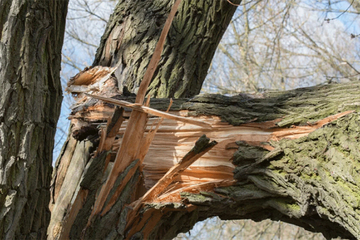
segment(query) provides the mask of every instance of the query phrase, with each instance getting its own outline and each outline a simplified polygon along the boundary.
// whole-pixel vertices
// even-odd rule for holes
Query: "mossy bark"
[[[358,113],[353,113],[327,125],[311,133],[307,136],[296,140],[283,140],[272,143],[275,148],[274,152],[262,157],[255,157],[253,163],[243,165],[240,158],[234,160],[238,166],[235,170],[233,177],[239,181],[239,186],[218,193],[227,193],[230,198],[237,195],[234,199],[242,206],[248,199],[256,200],[261,209],[245,210],[244,213],[260,217],[266,207],[270,218],[288,221],[304,227],[309,230],[322,232],[326,238],[341,236],[343,238],[360,238],[360,216],[358,211],[360,204],[360,179],[359,175],[360,169],[360,155],[359,146],[360,122]],[[245,195],[243,189],[247,190]],[[257,197],[248,197],[252,195]]]
[[[49,190],[52,168],[52,153],[57,122],[59,116],[62,97],[60,78],[61,50],[65,28],[65,22],[68,0],[56,1],[41,0],[37,1],[25,1],[1,0],[0,5],[0,160],[0,239],[23,239],[27,238],[40,239],[45,239],[47,226],[50,219],[50,213],[48,206],[50,197]]]
[[[236,8],[226,1],[198,0],[182,1],[169,32],[160,62],[148,90],[149,94],[153,97],[192,97],[199,93],[218,44],[229,23]],[[143,77],[168,14],[174,1],[170,0],[140,1],[142,0],[128,1],[120,0],[110,19],[103,36],[93,65],[111,66],[120,65],[115,74],[119,82],[119,89],[126,85],[132,92],[136,92]],[[232,2],[239,3],[239,0],[235,0]]]

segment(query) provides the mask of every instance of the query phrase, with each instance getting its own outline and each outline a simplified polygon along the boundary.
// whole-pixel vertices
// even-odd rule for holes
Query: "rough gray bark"
[[[147,91],[154,97],[192,97],[199,93],[217,46],[231,19],[236,8],[224,0],[218,1],[206,0],[194,1],[196,0],[182,2],[169,32],[160,63]],[[110,19],[104,34],[93,65],[112,66],[119,64],[119,68],[115,74],[120,84],[128,87],[132,92],[136,92],[142,79],[159,37],[169,11],[174,1],[170,0],[140,1],[142,0],[128,1],[120,0]],[[239,3],[239,0],[235,0],[234,3]]]
[[[40,239],[46,239],[46,231],[50,216],[48,205],[50,197],[49,190],[52,168],[52,153],[57,121],[59,116],[62,97],[60,77],[61,54],[68,0],[56,1],[41,0],[37,1],[23,0],[16,1],[10,0],[1,0],[0,5],[0,143],[0,239],[23,239],[27,238]]]

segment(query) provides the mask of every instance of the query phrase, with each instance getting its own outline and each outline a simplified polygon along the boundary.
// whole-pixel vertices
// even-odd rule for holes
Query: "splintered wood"
[[[199,158],[215,146],[217,143],[216,141],[210,142],[208,138],[204,134],[196,143],[194,148],[181,159],[181,161],[168,170],[166,174],[141,198],[146,202],[150,201],[150,202],[157,198],[170,184],[177,175],[183,172],[192,164]]]
[[[139,159],[139,153],[142,146],[148,115],[146,112],[137,110],[132,111],[118,152],[117,153],[112,170],[105,183],[102,187],[95,201],[93,210],[88,220],[88,227],[91,223],[91,219],[100,213],[104,214],[111,209],[123,189],[134,174],[136,169],[127,173],[121,183],[117,188],[109,201],[105,204],[105,202],[117,179],[134,160]],[[165,40],[176,12],[181,0],[177,0],[172,7],[160,36],[160,38],[155,48],[154,53],[151,59],[139,88],[135,103],[143,109],[143,103],[145,98],[146,92],[157,66],[164,46]],[[143,160],[141,159],[137,162],[141,165]]]
[[[251,145],[260,146],[269,150],[273,149],[272,145],[266,144],[272,141],[278,141],[284,138],[293,139],[302,137],[330,122],[352,112],[353,111],[349,111],[331,116],[315,123],[304,126],[294,126],[290,128],[282,128],[276,127],[275,121],[263,123],[250,123],[237,126],[233,126],[223,121],[217,116],[203,116],[189,117],[189,111],[169,111],[169,115],[177,115],[190,120],[186,122],[176,121],[171,118],[163,120],[157,131],[145,157],[142,164],[142,168],[144,179],[144,185],[146,189],[152,188],[162,177],[168,173],[171,168],[179,163],[192,148],[197,140],[204,134],[212,140],[214,140],[219,143],[206,153],[182,172],[172,177],[171,183],[163,190],[163,194],[156,198],[152,198],[152,202],[180,201],[180,189],[192,192],[197,192],[205,189],[210,190],[209,186],[231,185],[233,179],[233,174],[234,166],[231,162],[232,156],[238,148],[236,141],[243,141]],[[97,122],[108,118],[112,115],[113,108],[103,105],[98,105],[99,111],[94,108],[90,111],[84,111],[73,116],[75,118],[81,117],[85,122]],[[123,137],[130,120],[124,120],[117,134],[117,139],[113,142],[112,151],[118,152],[123,141]],[[144,131],[146,137],[158,122],[160,118],[154,117],[150,117],[147,121]],[[200,122],[211,125],[211,128],[204,128],[200,126],[192,124],[193,121]],[[125,117],[129,114],[125,112]]]

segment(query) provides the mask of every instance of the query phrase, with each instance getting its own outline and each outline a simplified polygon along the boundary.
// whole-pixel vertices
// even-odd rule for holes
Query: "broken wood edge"
[[[106,78],[110,75],[111,75],[115,68],[111,67],[100,66],[97,66],[93,67],[86,67],[81,71],[74,76],[70,78],[70,79],[67,84],[68,87],[73,86],[87,86],[93,84],[95,79],[99,77],[108,79]]]
[[[154,186],[145,194],[143,198],[136,202],[132,212],[129,213],[127,221],[127,225],[125,229],[128,229],[129,233],[126,237],[126,239],[130,239],[132,235],[135,231],[130,227],[134,225],[135,220],[138,216],[138,212],[141,206],[146,203],[153,203],[156,201],[160,202],[168,199],[172,197],[174,198],[177,193],[178,196],[182,192],[193,192],[199,193],[205,190],[212,190],[220,185],[226,186],[230,186],[237,182],[236,180],[230,181],[214,181],[192,185],[187,187],[181,188],[163,195],[159,196],[155,190],[161,191],[161,185],[164,180],[166,187],[170,185],[166,183],[178,172],[174,169],[180,164],[173,166]],[[335,120],[354,111],[347,111],[349,112],[340,113],[323,119],[318,121],[316,125],[306,126],[306,135]],[[143,215],[143,219],[139,220],[138,224],[136,224],[136,228],[141,228],[146,221],[150,218],[146,216],[152,215],[154,218],[154,222],[159,221],[160,216],[151,214],[145,212]],[[302,126],[300,126],[300,131],[304,130]],[[152,222],[153,228],[156,224]],[[151,212],[156,210],[147,210]],[[276,129],[280,131],[280,128]],[[170,200],[173,202],[173,199]],[[153,191],[153,193],[150,192]]]
[[[157,197],[170,185],[173,180],[174,176],[178,175],[186,169],[193,163],[202,156],[214,147],[217,143],[216,141],[209,142],[210,140],[211,139],[207,138],[208,143],[205,145],[199,150],[198,150],[196,145],[193,149],[191,149],[189,153],[185,155],[183,159],[177,164],[170,168],[166,174],[149,190],[147,192],[142,198],[141,201],[145,202],[147,201],[151,201]],[[204,135],[199,139],[207,137]],[[200,140],[196,141],[199,142]]]
[[[164,118],[160,118],[155,129],[149,132],[146,137],[143,137],[142,141],[143,142],[139,145],[142,146],[138,153],[139,159],[139,161],[137,165],[130,171],[128,173],[122,181],[111,198],[108,204],[105,206],[100,215],[102,216],[108,212],[115,203],[118,197],[121,193],[124,188],[131,178],[135,173],[137,167],[141,166],[146,155],[148,151],[152,141],[153,140],[156,133],[160,126],[163,119]],[[170,110],[172,103],[172,99],[171,99],[168,107],[167,112]]]
[[[331,122],[347,114],[354,112],[355,111],[349,111],[345,112],[337,114],[331,116],[318,121],[317,124],[315,124],[308,126],[300,126],[294,127],[301,131],[305,131],[304,132],[301,133],[306,135],[311,132],[314,131],[319,128],[326,124]],[[283,128],[283,130],[287,130],[288,132],[295,129],[291,128]],[[297,135],[296,138],[301,137],[300,135]],[[281,138],[287,138],[285,137],[287,136],[283,137]],[[305,130],[303,129],[306,128],[308,128]],[[275,139],[273,140],[277,140],[279,139]],[[279,130],[281,129],[279,128],[278,128]]]
[[[135,219],[138,214],[140,209],[144,202],[148,202],[151,201],[160,195],[172,182],[174,177],[182,172],[198,159],[214,147],[218,143],[215,141],[210,142],[210,139],[203,135],[199,139],[195,144],[195,146],[190,150],[178,164],[169,169],[167,173],[149,190],[145,194],[145,195],[138,200],[133,203],[134,205],[133,209],[128,213],[127,222],[125,229],[128,229],[134,223]]]
[[[305,134],[307,135],[312,132],[331,122],[336,120],[344,116],[353,112],[355,111],[347,111],[337,114],[333,115],[318,121],[314,124],[307,126],[299,126],[294,128],[300,128],[301,134]],[[275,133],[287,130],[293,132],[293,128],[274,128],[271,130]],[[264,148],[269,151],[275,150],[273,149],[275,148],[269,145],[261,144],[260,145],[256,144],[255,146],[260,146]],[[154,198],[146,199],[145,195],[144,194],[144,199],[142,199],[143,202],[147,202],[145,201],[151,202],[155,201],[155,198]],[[304,135],[295,135],[295,136],[290,139],[294,139],[302,137]],[[179,190],[177,189],[172,192],[169,192],[169,196],[176,193]],[[160,200],[164,200],[164,197],[161,195],[156,198],[156,199]],[[288,137],[284,136],[277,139],[276,138],[277,141]],[[255,127],[254,123],[253,122],[250,126]],[[257,124],[260,129],[262,130],[261,125]],[[274,140],[272,135],[272,137],[268,140]],[[169,173],[169,171],[172,171],[172,167],[168,172],[165,176]],[[162,177],[158,182],[162,181]],[[138,202],[135,204],[137,205],[140,203]],[[185,187],[187,188],[191,188],[191,186],[189,187]],[[146,194],[150,194],[149,192]],[[211,182],[208,183],[211,184]],[[254,144],[249,144],[252,145]]]
[[[268,140],[274,140],[278,141],[284,138],[292,139],[296,139],[302,137],[302,136],[306,136],[310,133],[322,127],[327,124],[332,122],[338,119],[351,113],[355,112],[354,110],[350,110],[344,112],[332,115],[318,121],[312,124],[308,123],[308,125],[306,126],[296,126],[289,128],[278,128],[274,129],[270,139]]]
[[[129,163],[133,160],[136,155],[136,153],[128,151],[124,146],[129,144],[133,138],[136,141],[135,148],[139,147],[140,142],[136,138],[136,137],[132,137],[134,131],[135,132],[140,133],[135,129],[143,129],[147,121],[147,115],[146,113],[140,114],[133,112],[132,113],[129,120],[129,124],[125,132],[123,141],[119,150],[115,161],[114,166],[106,182],[103,186],[95,202],[93,210],[89,218],[88,225],[89,225],[91,220],[94,215],[99,214],[104,204],[106,199],[106,195],[108,195],[116,179]],[[153,75],[160,59],[166,37],[170,28],[171,24],[181,0],[177,0],[173,6],[168,16],[164,27],[160,36],[160,38],[156,46],[155,50],[140,86],[136,99],[136,103],[142,104],[144,100],[147,89]],[[140,121],[134,120],[138,116],[141,120]],[[143,130],[141,134],[143,136]],[[127,159],[122,159],[125,157]],[[145,119],[142,117],[146,117]]]
[[[167,119],[171,119],[176,121],[180,121],[186,123],[192,124],[203,127],[208,129],[212,128],[211,124],[179,116],[171,114],[158,110],[148,107],[137,104],[135,104],[121,100],[118,100],[106,97],[85,93],[85,95],[116,105],[124,107],[127,107],[141,112],[146,113],[160,117],[166,118]]]
[[[157,123],[155,129],[150,129],[150,130],[146,136],[146,137],[143,138],[143,143],[140,145],[144,146],[140,149],[139,156],[141,162],[141,166],[142,164],[153,140],[160,126],[164,119],[164,117],[161,117]],[[173,103],[172,99],[170,99],[170,102],[166,111],[166,113],[168,113]],[[147,104],[151,103],[150,102],[150,98],[148,98],[148,100]]]
[[[123,171],[129,166],[131,162],[137,159],[137,155],[140,147],[141,140],[143,137],[148,116],[148,114],[137,111],[133,111],[130,116],[129,122],[126,128],[124,135],[123,140],[116,156],[113,167],[106,181],[102,186],[94,204],[93,210],[89,218],[88,222],[87,227],[90,226],[93,217],[101,212],[103,208],[108,195],[113,187],[116,180]],[[126,178],[130,180],[132,175]]]

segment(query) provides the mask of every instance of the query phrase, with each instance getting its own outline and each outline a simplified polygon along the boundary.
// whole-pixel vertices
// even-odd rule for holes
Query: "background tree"
[[[0,125],[0,239],[23,239],[27,238],[42,239],[46,238],[46,231],[50,218],[50,212],[47,206],[50,199],[49,189],[52,169],[52,154],[57,121],[59,116],[62,94],[60,82],[60,72],[61,54],[68,1],[50,1],[46,0],[34,1],[17,1],[5,0],[0,2]]]

